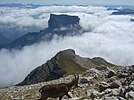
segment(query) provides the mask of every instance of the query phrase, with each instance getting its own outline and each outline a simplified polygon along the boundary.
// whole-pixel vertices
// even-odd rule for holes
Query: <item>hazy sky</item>
[[[89,4],[98,5],[129,5],[133,6],[134,4],[134,0],[0,0],[1,5],[3,3],[22,3],[26,4],[26,3],[41,4],[47,4],[45,5],[50,4],[62,4],[67,5],[65,4],[76,5],[89,5],[87,4],[91,5]]]

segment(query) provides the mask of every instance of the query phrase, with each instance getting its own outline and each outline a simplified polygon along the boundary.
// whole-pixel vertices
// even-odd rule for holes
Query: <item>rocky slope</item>
[[[12,49],[20,49],[25,46],[31,45],[35,43],[38,43],[42,41],[47,41],[47,42],[52,40],[55,35],[63,37],[68,35],[72,35],[71,36],[78,34],[76,35],[83,33],[84,30],[83,30],[79,24],[79,22],[80,18],[77,16],[61,15],[56,15],[52,14],[51,13],[50,18],[48,22],[48,28],[45,29],[40,31],[41,32],[30,32],[15,40],[6,46],[5,47],[5,48]]]
[[[80,78],[79,79],[79,86],[78,88],[74,88],[68,93],[70,94],[72,98],[70,99],[65,96],[64,95],[63,100],[134,100],[134,66],[124,67],[120,67],[119,69],[115,69],[109,68],[110,67],[103,65],[99,65],[101,66],[94,67],[89,69],[81,74],[79,74]],[[40,97],[40,95],[38,91],[40,87],[44,85],[51,84],[66,83],[72,80],[73,76],[71,75],[69,75],[69,76],[61,78],[60,79],[46,82],[39,83],[37,84],[21,86],[15,86],[7,88],[1,89],[0,90],[0,100],[38,100]],[[54,100],[56,99],[50,98],[47,99],[50,100]]]
[[[116,68],[114,67],[119,68],[115,65],[114,65],[99,57],[91,58],[93,59],[87,58],[83,58],[75,54],[75,51],[71,49],[69,49],[61,51],[58,53],[52,58],[45,63],[35,69],[28,74],[30,75],[27,75],[25,79],[20,83],[17,85],[26,85],[35,84],[41,82],[49,81],[50,80],[57,79],[63,76],[64,75],[68,75],[74,73],[81,73],[88,69],[96,67],[102,65],[109,66],[107,67],[113,68],[111,67]]]

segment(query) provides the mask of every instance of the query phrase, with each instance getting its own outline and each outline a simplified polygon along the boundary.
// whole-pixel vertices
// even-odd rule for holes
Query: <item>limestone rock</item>
[[[110,84],[110,88],[112,89],[115,88],[119,88],[121,86],[121,82],[117,80],[115,81]]]
[[[110,78],[116,75],[116,72],[114,70],[110,70],[107,75],[108,78]]]
[[[134,100],[134,91],[129,91],[131,92],[127,92],[125,96],[126,98],[130,100]]]
[[[110,85],[107,83],[103,81],[99,84],[99,91],[101,92],[107,89],[107,87],[108,89]]]
[[[81,84],[84,84],[89,82],[87,79],[83,78],[81,78],[80,81]]]

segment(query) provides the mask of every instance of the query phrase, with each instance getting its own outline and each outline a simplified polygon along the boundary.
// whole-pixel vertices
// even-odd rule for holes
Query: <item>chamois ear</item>
[[[76,80],[77,78],[76,73],[75,75],[73,72],[73,74],[75,78]]]
[[[77,73],[76,76],[77,74],[77,79],[79,79],[79,75]]]

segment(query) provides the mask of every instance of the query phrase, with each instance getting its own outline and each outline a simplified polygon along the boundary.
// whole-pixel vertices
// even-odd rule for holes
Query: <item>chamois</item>
[[[74,73],[75,78],[70,82],[68,83],[64,83],[56,84],[46,85],[40,88],[39,91],[41,94],[41,98],[38,100],[47,100],[48,97],[56,98],[59,97],[59,100],[61,100],[64,95],[68,96],[70,99],[71,97],[68,93],[71,89],[73,86],[77,88],[78,86],[78,81],[79,77],[77,74],[77,78],[75,74]]]

